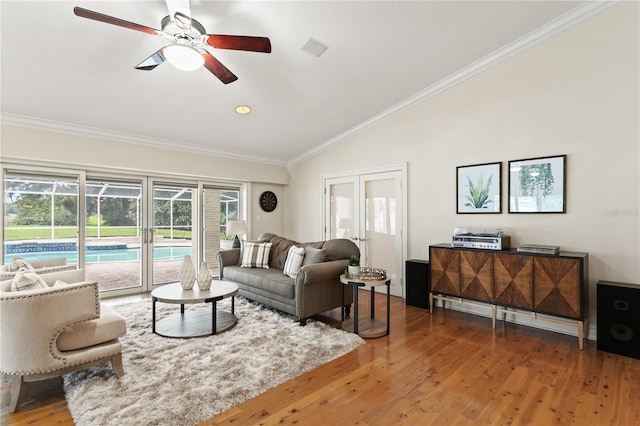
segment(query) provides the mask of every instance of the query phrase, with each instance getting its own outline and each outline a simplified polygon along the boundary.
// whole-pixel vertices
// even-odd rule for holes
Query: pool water
[[[106,262],[139,261],[141,257],[141,253],[140,248],[128,248],[126,249],[106,250],[86,251],[85,256],[85,263]],[[75,251],[54,251],[50,252],[32,252],[9,254],[5,253],[5,258],[8,261],[14,257],[20,257],[28,261],[37,260],[44,260],[56,258],[66,258],[68,263],[77,263],[77,257],[78,253]],[[185,255],[192,255],[192,247],[172,247],[162,246],[153,248],[154,260],[162,260],[183,259]]]

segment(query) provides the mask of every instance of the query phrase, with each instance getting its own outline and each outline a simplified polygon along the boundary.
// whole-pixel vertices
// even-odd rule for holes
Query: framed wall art
[[[508,161],[509,174],[508,179],[508,213],[566,213],[566,154],[557,156]]]
[[[501,213],[501,162],[490,163],[457,167],[457,177],[456,181],[457,185],[457,214],[477,213],[492,214]]]

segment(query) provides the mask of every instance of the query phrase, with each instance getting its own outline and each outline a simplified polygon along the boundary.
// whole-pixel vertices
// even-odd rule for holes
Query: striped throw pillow
[[[11,289],[13,291],[18,291],[38,289],[48,288],[48,286],[41,276],[34,272],[27,269],[23,269],[18,271],[14,278],[12,282]]]
[[[242,257],[241,267],[250,268],[263,268],[268,269],[269,256],[272,243],[268,242],[256,243],[247,241],[244,245],[244,249]]]
[[[294,245],[289,249],[283,272],[286,275],[295,279],[302,265],[304,258],[305,249],[302,247],[298,248],[298,247]]]

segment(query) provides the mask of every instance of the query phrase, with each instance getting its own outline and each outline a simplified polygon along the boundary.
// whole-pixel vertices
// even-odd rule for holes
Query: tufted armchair
[[[109,307],[100,303],[98,282],[85,282],[84,270],[77,269],[40,275],[50,287],[30,290],[11,291],[12,280],[0,281],[0,373],[12,376],[10,408],[12,413],[18,408],[25,389],[25,383],[63,375],[75,370],[110,361],[117,377],[124,375],[119,337],[126,333],[126,323],[123,317]]]

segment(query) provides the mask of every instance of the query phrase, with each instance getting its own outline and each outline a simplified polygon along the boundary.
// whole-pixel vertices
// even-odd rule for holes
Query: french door
[[[359,246],[361,253],[361,265],[385,269],[391,281],[391,294],[403,297],[404,291],[403,280],[404,272],[403,263],[406,244],[406,238],[403,231],[405,219],[404,196],[403,191],[404,169],[386,171],[378,171],[353,175],[325,178],[325,216],[325,239],[348,238],[352,240]]]

